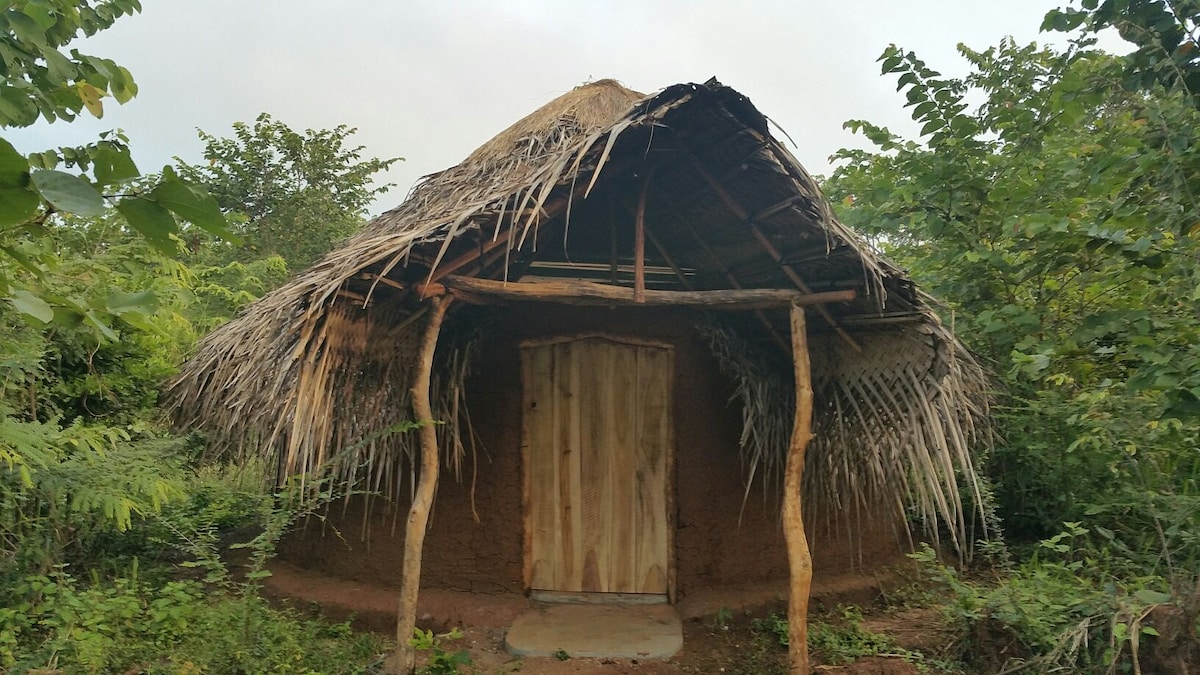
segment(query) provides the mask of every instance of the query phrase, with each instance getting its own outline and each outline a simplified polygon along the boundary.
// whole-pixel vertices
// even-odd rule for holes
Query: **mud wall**
[[[702,586],[733,586],[787,577],[787,564],[776,495],[756,478],[746,498],[744,471],[739,459],[740,405],[729,400],[733,385],[720,375],[714,358],[695,330],[699,316],[685,310],[580,308],[513,306],[494,316],[467,387],[471,419],[482,446],[466,460],[460,480],[444,469],[425,543],[423,578],[424,586],[483,592],[521,591],[523,523],[521,508],[521,389],[519,343],[528,338],[601,332],[670,342],[675,348],[674,398],[675,450],[675,555],[678,593]],[[361,499],[331,507],[326,524],[311,522],[281,542],[281,555],[292,562],[340,577],[375,583],[398,584],[403,549],[405,509],[389,508],[378,499],[368,514]],[[839,515],[833,528],[824,514],[809,513],[815,572],[843,572],[858,566],[866,569],[895,560],[901,549],[900,535],[889,519]],[[858,528],[858,536],[852,538],[844,525]]]

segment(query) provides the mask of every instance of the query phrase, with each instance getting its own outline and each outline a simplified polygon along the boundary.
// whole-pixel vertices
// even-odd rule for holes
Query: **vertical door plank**
[[[638,411],[637,347],[626,345],[612,344],[610,350],[612,354],[610,387],[612,387],[614,404],[609,416],[609,425],[611,436],[609,469],[613,486],[613,496],[609,508],[609,516],[612,538],[609,554],[613,592],[637,592],[635,554],[639,533],[636,528],[635,517],[636,488],[634,483],[637,468],[636,429]]]
[[[546,349],[530,349],[524,351],[524,423],[527,461],[525,468],[528,484],[529,502],[527,506],[529,553],[527,563],[527,582],[531,588],[554,588],[556,573],[555,548],[557,525],[555,521],[557,478],[555,468],[558,397],[556,393],[554,351]]]
[[[635,522],[634,526],[638,534],[635,562],[637,573],[637,593],[667,593],[668,548],[666,493],[668,487],[667,465],[670,437],[670,410],[671,353],[667,350],[641,347],[638,351],[638,420],[636,441],[633,445],[636,451],[634,484],[637,488]]]
[[[566,342],[556,346],[565,352],[563,361],[569,364],[565,381],[566,389],[563,393],[563,401],[567,411],[561,420],[564,442],[560,450],[561,470],[560,497],[561,525],[563,536],[562,580],[559,589],[576,592],[584,590],[583,579],[584,548],[583,537],[583,515],[581,505],[582,457],[584,446],[583,424],[589,414],[588,395],[584,361],[587,350],[579,342]]]
[[[583,450],[581,454],[581,509],[585,515],[582,525],[584,529],[583,591],[604,592],[608,590],[609,565],[605,555],[609,549],[608,507],[610,485],[608,473],[604,468],[608,460],[608,442],[606,433],[607,413],[611,393],[606,381],[607,361],[603,343],[593,340],[579,341],[583,356],[581,360],[586,394],[583,400],[584,418],[581,422]]]

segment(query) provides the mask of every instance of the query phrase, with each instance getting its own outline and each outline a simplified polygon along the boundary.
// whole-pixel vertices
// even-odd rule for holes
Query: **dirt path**
[[[446,651],[468,650],[474,671],[482,675],[528,674],[539,675],[616,675],[630,673],[657,675],[688,673],[756,675],[782,671],[784,649],[751,629],[753,619],[783,610],[781,583],[709,590],[682,599],[676,606],[683,618],[684,648],[675,656],[665,661],[573,658],[516,658],[504,651],[504,633],[515,618],[529,606],[523,595],[466,593],[439,589],[422,589],[418,603],[418,625],[442,634],[456,627],[462,628],[463,638],[443,641]],[[332,578],[281,562],[274,562],[265,589],[269,598],[287,601],[300,608],[315,609],[334,621],[350,619],[356,628],[392,635],[399,595],[395,589]],[[878,597],[881,579],[859,575],[844,575],[815,581],[812,606],[818,611],[844,605],[870,606]],[[853,675],[909,675],[919,671],[900,658],[873,658],[846,665],[817,664],[816,672]],[[929,622],[912,616],[896,616],[868,626],[873,630],[907,638],[899,643],[908,648],[919,648],[929,632],[916,627]]]

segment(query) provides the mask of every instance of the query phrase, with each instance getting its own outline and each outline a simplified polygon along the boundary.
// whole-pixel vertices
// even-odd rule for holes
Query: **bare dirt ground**
[[[734,675],[759,675],[783,671],[784,649],[752,627],[753,621],[784,609],[779,583],[712,590],[681,599],[677,606],[683,619],[684,648],[668,660],[564,658],[516,658],[505,651],[504,638],[508,625],[529,606],[523,595],[466,593],[436,589],[422,589],[418,605],[418,625],[442,634],[457,626],[464,633],[461,639],[444,641],[446,651],[468,650],[474,672],[479,674],[588,675],[711,673]],[[341,620],[350,619],[356,628],[391,635],[395,627],[396,590],[324,576],[281,562],[275,562],[265,590],[270,597]],[[864,629],[891,636],[899,647],[935,654],[951,636],[939,630],[940,618],[929,610],[909,610],[899,613],[869,615],[864,621]],[[813,607],[816,615],[845,604],[869,608],[879,599],[879,588],[890,580],[856,574],[814,580]],[[910,675],[919,671],[898,655],[860,659],[852,664],[823,664],[820,654],[814,654],[814,672],[853,675]]]

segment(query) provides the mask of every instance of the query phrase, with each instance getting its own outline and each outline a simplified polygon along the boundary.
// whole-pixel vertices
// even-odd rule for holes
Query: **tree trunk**
[[[789,631],[789,673],[796,675],[810,675],[807,641],[807,616],[812,574],[811,557],[805,531],[802,512],[802,480],[807,446],[812,437],[811,428],[813,405],[810,358],[808,352],[804,309],[794,303],[791,308],[791,336],[795,377],[796,399],[795,420],[785,465],[782,519],[789,562],[790,582],[788,611]]]
[[[433,308],[419,352],[412,392],[415,421],[422,425],[419,430],[421,453],[419,479],[407,520],[396,637],[397,642],[396,671],[398,675],[407,675],[413,671],[415,654],[410,642],[414,634],[424,540],[439,473],[439,456],[435,423],[429,397],[433,358],[445,312],[452,300],[452,295],[430,298]]]

